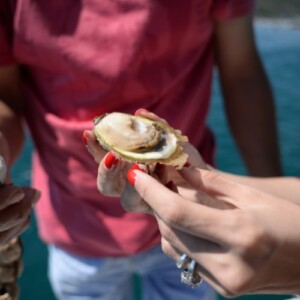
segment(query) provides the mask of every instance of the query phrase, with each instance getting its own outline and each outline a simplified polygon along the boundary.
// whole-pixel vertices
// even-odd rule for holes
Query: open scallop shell
[[[108,151],[112,151],[118,155],[124,160],[146,164],[159,163],[173,166],[179,169],[186,163],[188,155],[183,150],[180,144],[188,141],[187,137],[182,135],[180,131],[174,129],[164,122],[151,120],[141,116],[137,116],[115,112],[100,116],[94,119],[94,126],[93,131],[98,141],[103,148]]]

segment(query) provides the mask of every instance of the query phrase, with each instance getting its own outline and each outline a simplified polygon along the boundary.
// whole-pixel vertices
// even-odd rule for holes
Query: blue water
[[[276,101],[280,142],[284,171],[286,175],[294,175],[299,176],[300,172],[300,72],[300,28],[296,29],[285,27],[264,25],[260,24],[256,29],[258,46],[273,88]],[[25,250],[24,258],[25,266],[24,272],[20,280],[21,292],[21,296],[20,300],[54,300],[46,276],[47,269],[46,262],[46,247],[38,240],[34,217],[32,219],[33,224],[23,235]],[[209,123],[214,131],[218,142],[217,163],[220,169],[242,174],[246,172],[231,138],[225,121],[219,87],[215,78],[213,90],[213,101],[210,112]],[[16,164],[13,170],[13,179],[16,184],[23,185],[29,184],[30,180],[30,154],[32,150],[32,145],[29,139],[27,139],[24,150],[21,157]],[[241,298],[254,299],[264,299],[269,297],[263,296],[249,296]],[[269,299],[282,299],[282,297],[278,297],[270,296]]]

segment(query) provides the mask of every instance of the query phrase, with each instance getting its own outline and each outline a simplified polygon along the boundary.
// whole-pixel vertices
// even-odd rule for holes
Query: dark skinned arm
[[[19,155],[23,145],[24,138],[22,126],[22,106],[20,88],[20,77],[19,70],[17,65],[13,65],[5,67],[0,67],[0,131],[4,136],[8,144],[9,150],[9,164],[11,165],[18,156]]]
[[[216,56],[224,99],[224,104],[228,122],[230,128],[238,148],[243,158],[250,175],[255,176],[281,176],[281,167],[279,149],[277,137],[276,119],[274,103],[271,88],[258,53],[256,48],[251,15],[236,19],[223,21],[215,21],[215,32]]]

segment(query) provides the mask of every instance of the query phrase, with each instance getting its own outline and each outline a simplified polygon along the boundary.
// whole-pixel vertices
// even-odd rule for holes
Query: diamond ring
[[[189,259],[190,259],[187,254],[183,253],[185,254],[182,254],[180,258],[177,260],[176,264],[177,268],[182,268]]]
[[[202,278],[197,274],[195,269],[197,264],[195,260],[192,260],[189,265],[188,269],[181,272],[181,282],[187,285],[192,288],[198,288],[202,281]]]

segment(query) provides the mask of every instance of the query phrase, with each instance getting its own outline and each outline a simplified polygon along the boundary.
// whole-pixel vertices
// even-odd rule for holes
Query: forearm
[[[217,172],[221,173],[226,177],[232,181],[240,183],[244,185],[249,186],[262,191],[279,198],[293,202],[296,204],[300,205],[300,179],[295,177],[281,177],[259,178],[255,177],[241,176],[223,172],[216,170]]]
[[[18,115],[9,107],[2,101],[0,99],[0,131],[5,137],[8,143],[10,159],[9,164],[11,165],[16,159],[20,153],[23,146],[24,136],[20,116]]]
[[[227,115],[229,125],[238,147],[249,171],[250,175],[257,176],[281,176],[281,169],[279,155],[279,149],[277,141],[277,134],[275,112],[271,89],[266,75],[256,49],[255,40],[252,23],[252,15],[243,17],[224,22],[220,21],[215,23],[215,33],[216,55],[224,98],[225,108]]]
[[[224,78],[222,83],[225,102],[225,106],[230,128],[235,139],[237,145],[244,160],[250,175],[257,176],[281,176],[281,171],[279,149],[277,138],[277,133],[275,111],[271,90],[262,66],[259,64],[252,70],[247,70],[237,79]]]
[[[0,67],[0,130],[5,137],[8,143],[10,160],[9,163],[11,165],[17,157],[22,149],[23,141],[24,137],[23,136],[22,122],[23,108],[21,99],[20,88],[20,77],[19,70],[17,65],[11,65],[13,66]]]

